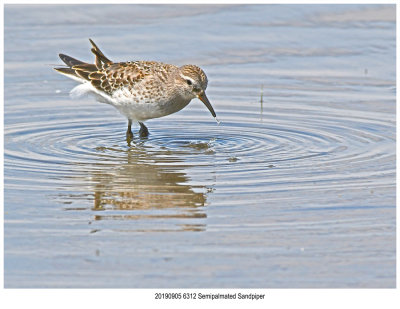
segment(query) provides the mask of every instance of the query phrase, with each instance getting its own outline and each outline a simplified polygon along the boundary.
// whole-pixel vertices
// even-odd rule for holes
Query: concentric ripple
[[[10,186],[23,188],[29,181],[33,187],[45,184],[58,191],[61,187],[85,190],[101,185],[107,187],[106,191],[112,192],[140,184],[143,191],[168,193],[172,186],[178,187],[184,184],[192,188],[202,188],[205,196],[212,190],[215,204],[223,203],[225,194],[249,194],[247,202],[258,202],[273,193],[285,191],[321,194],[327,190],[360,189],[366,187],[384,187],[392,184],[394,152],[394,123],[391,115],[330,109],[319,109],[312,106],[286,106],[284,108],[273,106],[261,115],[259,110],[253,106],[228,112],[220,111],[221,124],[217,125],[208,115],[197,109],[187,109],[180,117],[172,116],[163,120],[153,120],[148,123],[151,134],[148,139],[136,138],[129,146],[124,139],[125,123],[117,115],[109,120],[97,115],[90,106],[76,117],[74,109],[55,110],[52,119],[44,119],[38,114],[28,123],[17,121],[6,126],[5,147],[6,180]],[[160,182],[158,175],[164,175],[166,183]],[[191,203],[185,198],[175,204]],[[150,205],[160,201],[155,199]]]

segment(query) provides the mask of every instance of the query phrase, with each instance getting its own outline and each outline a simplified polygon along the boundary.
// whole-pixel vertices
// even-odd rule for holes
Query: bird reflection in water
[[[184,170],[188,167],[185,163],[184,158],[188,153],[188,149],[184,147],[172,150],[164,148],[145,146],[145,143],[140,143],[126,148],[110,148],[100,147],[96,149],[98,157],[97,163],[91,165],[89,174],[91,186],[94,192],[94,203],[92,210],[99,212],[94,217],[94,221],[105,220],[136,220],[135,231],[164,231],[168,230],[195,231],[201,231],[205,230],[204,220],[207,216],[203,209],[206,203],[206,194],[213,190],[203,185],[194,186],[189,183],[190,179]],[[189,154],[194,154],[192,149]]]

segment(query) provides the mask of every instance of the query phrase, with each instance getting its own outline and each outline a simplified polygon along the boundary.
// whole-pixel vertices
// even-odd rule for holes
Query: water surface
[[[395,5],[184,5],[88,5],[43,6],[7,5],[5,9],[5,215],[5,287],[12,287],[270,288],[329,287],[395,287],[395,97]],[[127,122],[114,108],[89,99],[71,100],[68,94],[75,83],[52,71],[60,52],[91,62],[89,36],[113,61],[136,60],[155,60],[180,65],[191,63],[201,66],[209,77],[208,96],[222,122],[218,125],[201,102],[195,100],[180,113],[146,122],[151,134],[148,139],[135,138],[129,147],[124,138]]]

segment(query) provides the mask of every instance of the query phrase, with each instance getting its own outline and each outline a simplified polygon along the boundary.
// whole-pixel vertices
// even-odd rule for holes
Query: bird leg
[[[149,132],[146,126],[141,122],[139,122],[140,126],[140,130],[139,131],[140,137],[148,137],[149,133]]]
[[[128,143],[129,145],[130,143],[131,142],[133,138],[133,134],[131,130],[132,121],[130,118],[128,121],[128,128],[126,132],[126,139]]]

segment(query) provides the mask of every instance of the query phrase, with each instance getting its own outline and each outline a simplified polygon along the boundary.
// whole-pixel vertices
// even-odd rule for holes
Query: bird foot
[[[126,133],[126,140],[129,146],[130,146],[131,142],[133,139],[133,135],[132,131],[128,130]]]
[[[147,138],[149,136],[149,132],[146,126],[141,122],[139,122],[140,126],[139,134],[141,138]]]

